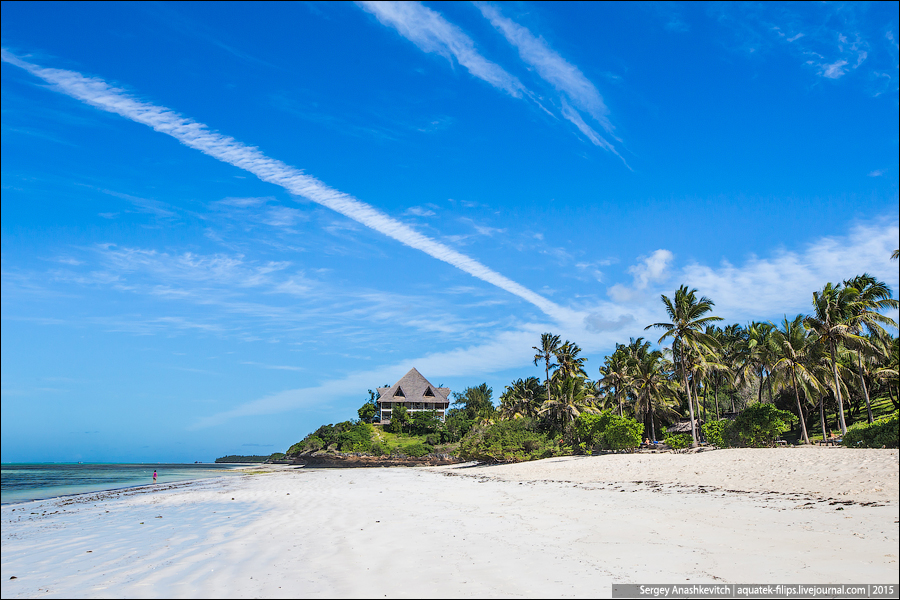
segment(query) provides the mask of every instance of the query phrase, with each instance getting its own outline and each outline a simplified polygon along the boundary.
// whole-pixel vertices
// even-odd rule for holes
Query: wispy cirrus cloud
[[[281,187],[292,193],[321,205],[412,248],[416,249],[525,300],[556,320],[569,317],[568,310],[493,270],[478,261],[418,232],[408,225],[347,194],[334,189],[300,170],[265,155],[255,147],[248,146],[230,137],[210,131],[205,125],[184,117],[167,108],[141,101],[121,89],[111,86],[101,79],[88,77],[74,71],[42,67],[22,59],[3,48],[1,60],[16,66],[53,85],[56,90],[102,110],[114,113],[147,126],[207,155],[256,175],[261,180]]]
[[[562,116],[576,126],[578,130],[594,144],[616,155],[630,168],[627,163],[610,142],[601,135],[582,118],[578,111],[584,112],[596,121],[608,135],[617,141],[622,141],[614,135],[614,127],[608,118],[609,110],[597,88],[577,67],[566,60],[542,38],[535,35],[527,28],[502,15],[498,8],[486,2],[477,2],[476,4],[484,16],[517,50],[522,60],[536,71],[540,77],[550,84],[561,94],[560,109]]]
[[[498,65],[486,59],[477,51],[473,40],[457,26],[451,23],[438,13],[416,2],[378,2],[363,1],[355,3],[362,9],[372,14],[383,24],[394,28],[404,37],[414,43],[422,50],[429,53],[436,53],[450,60],[455,60],[473,75],[516,98],[522,98],[527,91],[521,82]]]

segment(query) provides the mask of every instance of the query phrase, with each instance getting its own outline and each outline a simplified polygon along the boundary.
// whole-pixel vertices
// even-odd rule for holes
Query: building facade
[[[396,383],[390,387],[378,388],[379,397],[376,402],[381,422],[386,423],[390,422],[393,407],[402,404],[410,413],[432,411],[443,420],[450,403],[449,397],[451,392],[450,388],[437,387],[433,385],[420,374],[414,367]]]

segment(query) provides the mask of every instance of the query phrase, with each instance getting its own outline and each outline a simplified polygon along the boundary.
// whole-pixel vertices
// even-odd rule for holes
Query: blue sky
[[[898,3],[850,4],[287,4],[20,3],[2,4],[2,460],[190,461],[283,450],[319,424],[352,418],[371,388],[393,382],[414,365],[434,383],[457,389],[487,381],[498,395],[513,378],[540,374],[530,361],[541,332],[552,331],[583,346],[592,377],[611,348],[664,317],[659,297],[686,283],[716,301],[717,314],[729,321],[775,320],[807,310],[814,289],[868,271],[898,289],[897,263],[888,259],[898,242]]]

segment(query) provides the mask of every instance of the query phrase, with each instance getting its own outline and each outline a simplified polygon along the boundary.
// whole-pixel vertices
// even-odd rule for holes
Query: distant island
[[[215,463],[262,463],[271,462],[283,459],[285,455],[284,453],[277,452],[270,455],[229,455],[221,457],[215,459]]]

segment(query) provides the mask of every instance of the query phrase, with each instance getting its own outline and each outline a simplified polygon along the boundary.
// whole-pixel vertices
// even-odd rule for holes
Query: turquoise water
[[[149,464],[0,464],[0,502],[4,504],[51,498],[66,495],[154,484],[152,475],[155,469],[158,474],[158,484],[221,476],[237,473],[235,465],[215,464]]]

